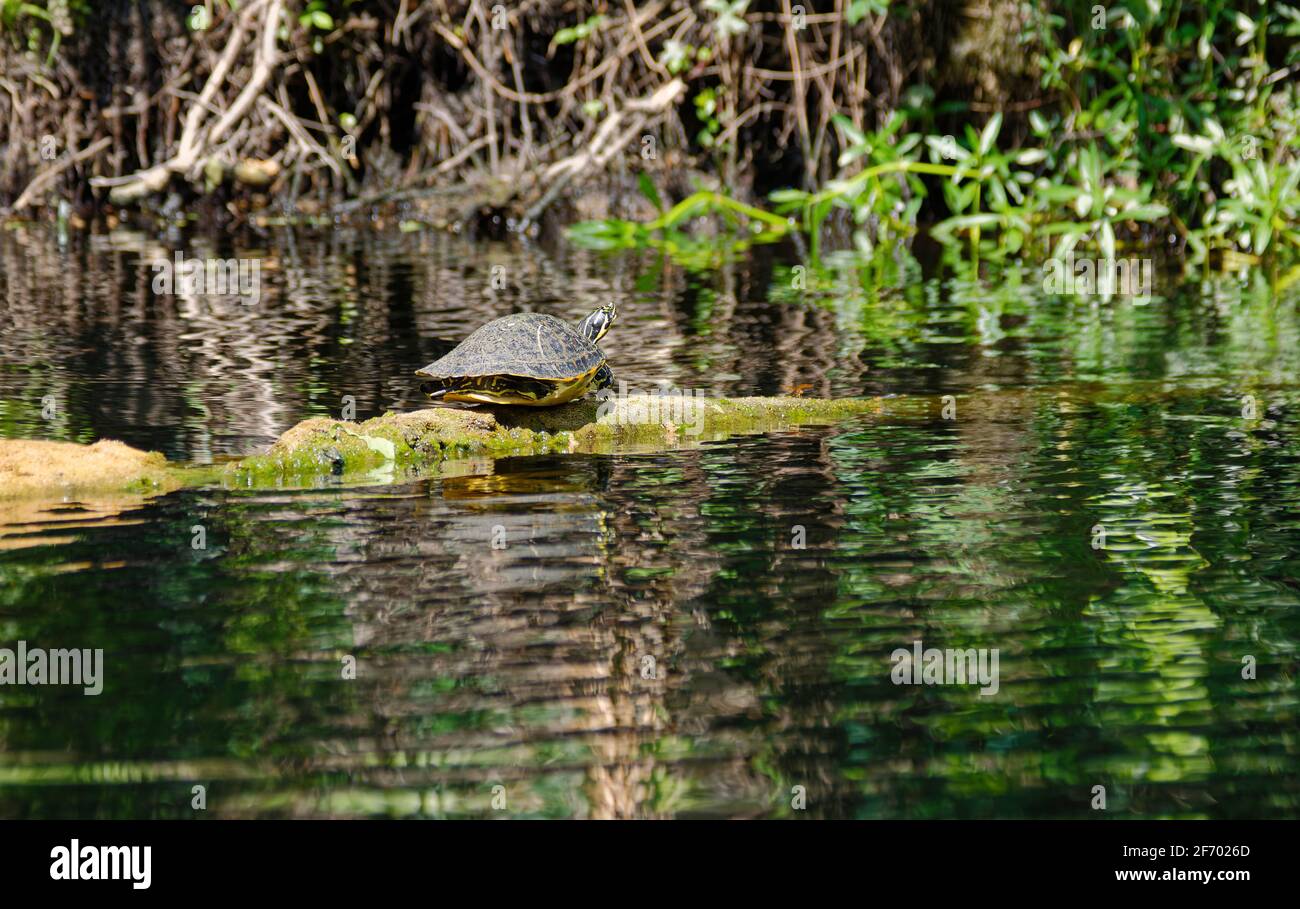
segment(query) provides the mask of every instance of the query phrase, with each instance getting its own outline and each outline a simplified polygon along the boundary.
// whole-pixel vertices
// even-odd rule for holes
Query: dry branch
[[[534,222],[566,187],[576,174],[594,168],[598,170],[604,167],[614,155],[619,153],[645,128],[648,118],[663,114],[686,88],[682,80],[676,78],[661,87],[650,97],[628,101],[623,110],[612,110],[589,144],[583,151],[557,162],[545,171],[544,180],[551,184],[542,198],[528,209],[525,215],[525,222]],[[615,136],[626,114],[631,114],[631,124],[621,133]]]
[[[92,157],[109,146],[113,139],[106,135],[74,155],[65,156],[63,160],[39,174],[20,195],[11,208],[15,212],[23,210],[51,181],[65,170]]]
[[[265,86],[277,61],[275,40],[284,0],[253,0],[236,21],[226,47],[198,98],[187,112],[184,129],[175,154],[164,162],[137,173],[125,182],[114,179],[95,178],[90,181],[94,187],[111,187],[110,200],[118,204],[129,204],[164,189],[174,174],[190,175],[196,170],[206,150],[218,144],[230,127],[241,120]],[[269,6],[262,15],[262,33],[252,75],[230,107],[204,135],[201,124],[240,50],[252,20],[269,2]]]
[[[104,0],[102,17],[109,40],[80,32],[53,69],[0,47],[0,118],[10,133],[0,152],[21,159],[0,175],[0,193],[14,193],[30,209],[54,186],[85,200],[90,196],[63,161],[56,170],[20,154],[43,134],[63,134],[71,147],[86,146],[79,171],[98,173],[88,183],[120,205],[165,192],[176,176],[197,182],[210,162],[276,161],[293,170],[288,199],[331,194],[334,212],[424,191],[432,181],[464,187],[506,186],[511,200],[534,220],[562,193],[633,152],[636,135],[653,130],[666,153],[658,165],[638,163],[638,167],[723,168],[723,180],[743,191],[737,170],[758,159],[800,158],[805,181],[816,181],[832,170],[840,147],[829,117],[840,111],[865,131],[879,124],[922,59],[908,60],[896,48],[918,46],[924,13],[871,16],[847,25],[840,0],[832,13],[805,15],[796,31],[791,0],[746,13],[747,31],[725,38],[719,35],[717,14],[698,4],[658,0],[574,4],[569,0],[532,0],[506,5],[506,29],[492,28],[494,0],[376,0],[344,15],[327,31],[297,19],[304,1],[246,0],[198,34],[162,11],[173,0]],[[539,39],[586,17],[590,9],[604,10],[600,25],[547,63],[531,52]],[[715,93],[717,121],[707,141],[695,140],[686,91]],[[670,40],[701,55],[671,66],[664,54]],[[158,73],[142,63],[118,62],[123,48],[140,49]],[[349,144],[339,146],[340,118],[347,114]],[[686,182],[669,176],[663,187],[671,194]]]

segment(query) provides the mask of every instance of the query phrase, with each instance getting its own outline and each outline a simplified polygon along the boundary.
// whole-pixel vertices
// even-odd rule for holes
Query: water
[[[303,416],[338,413],[351,395],[359,418],[421,405],[410,373],[484,320],[526,307],[576,318],[613,297],[623,316],[603,344],[618,376],[642,391],[662,382],[715,394],[893,395],[885,417],[637,456],[555,456],[458,463],[419,481],[305,490],[189,490],[147,500],[124,495],[67,502],[0,502],[0,645],[104,648],[104,693],[57,687],[0,687],[0,817],[696,817],[1289,817],[1300,807],[1296,679],[1300,650],[1300,345],[1296,287],[1275,289],[1263,273],[1191,283],[1165,274],[1153,301],[1044,298],[1035,275],[950,260],[879,259],[811,273],[811,293],[793,292],[787,249],[675,266],[652,252],[611,256],[566,247],[475,244],[430,233],[271,234],[239,248],[180,243],[188,255],[263,255],[262,302],[154,296],[148,262],[173,250],[137,235],[59,239],[13,229],[0,234],[0,435],[88,442],[106,436],[202,464],[256,451]],[[999,687],[894,685],[889,655],[916,640],[937,648],[998,648]],[[1092,810],[1095,786],[1106,787],[1106,812]],[[194,785],[206,786],[206,810],[193,809]]]

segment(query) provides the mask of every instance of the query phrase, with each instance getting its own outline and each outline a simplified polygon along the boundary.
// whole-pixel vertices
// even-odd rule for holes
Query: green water
[[[611,297],[623,316],[603,344],[617,375],[637,391],[663,383],[711,394],[891,395],[884,416],[646,456],[549,456],[448,464],[428,479],[306,490],[191,490],[158,497],[0,502],[0,646],[103,649],[103,693],[58,686],[0,686],[0,817],[1295,817],[1300,801],[1297,669],[1300,662],[1300,291],[1263,271],[1199,281],[1163,269],[1151,301],[1044,296],[1039,272],[902,254],[810,272],[796,291],[792,250],[764,248],[733,260],[674,265],[652,252],[607,256],[556,245],[477,245],[433,234],[272,235],[237,251],[123,235],[68,240],[9,231],[0,240],[0,436],[88,441],[109,437],[202,464],[255,451],[305,415],[338,415],[349,395],[359,418],[421,405],[410,373],[487,319],[528,307],[575,319]],[[149,262],[177,247],[192,255],[259,255],[264,265],[261,302],[153,295]],[[890,654],[919,640],[926,647],[998,650],[997,693],[969,685],[895,685]]]

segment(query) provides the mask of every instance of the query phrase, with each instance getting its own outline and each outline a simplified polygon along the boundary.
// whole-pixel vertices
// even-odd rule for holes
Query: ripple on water
[[[0,503],[0,641],[105,649],[105,693],[90,699],[61,686],[0,690],[0,816],[190,816],[191,786],[209,785],[209,812],[222,816],[486,816],[503,793],[510,812],[534,816],[788,816],[797,785],[817,817],[1085,817],[1094,784],[1107,786],[1109,812],[1126,817],[1293,816],[1300,801],[1296,746],[1300,526],[1294,301],[1265,300],[1258,286],[1171,288],[1148,307],[1038,298],[1025,284],[942,274],[871,288],[854,269],[832,275],[833,306],[788,300],[764,255],[727,267],[728,293],[669,267],[658,290],[635,279],[664,267],[656,256],[599,259],[568,250],[494,251],[518,266],[518,282],[485,296],[482,258],[453,237],[342,234],[272,244],[262,307],[251,312],[223,300],[156,298],[147,290],[152,241],[135,238],[60,254],[0,238],[0,434],[81,440],[110,436],[197,462],[248,452],[308,413],[336,413],[350,394],[361,417],[418,404],[407,374],[486,319],[528,307],[576,317],[614,295],[624,316],[605,344],[620,377],[639,389],[661,381],[712,393],[897,394],[884,419],[731,440],[659,455],[518,458],[463,466],[416,482],[297,491],[185,491],[159,496]],[[938,648],[999,650],[998,688],[893,684],[891,653],[916,641]]]

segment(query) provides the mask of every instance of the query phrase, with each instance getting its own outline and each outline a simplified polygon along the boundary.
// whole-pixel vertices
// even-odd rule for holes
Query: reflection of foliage
[[[175,785],[183,791],[163,814],[171,817],[189,803],[187,776],[175,776],[177,765],[240,759],[254,766],[270,757],[289,757],[285,743],[301,737],[317,709],[303,706],[351,698],[354,689],[338,685],[338,664],[328,653],[350,641],[347,627],[339,625],[340,608],[326,584],[306,566],[327,560],[330,550],[308,545],[290,559],[304,567],[290,568],[283,563],[283,536],[273,523],[257,519],[257,506],[231,501],[219,512],[187,492],[142,505],[122,527],[93,528],[85,540],[0,554],[0,606],[11,618],[4,640],[24,639],[34,646],[104,649],[104,692],[93,699],[60,687],[24,689],[29,722],[6,715],[0,729],[7,752],[68,752],[68,764],[51,768],[47,778],[94,782],[93,761],[114,763],[122,780],[156,777],[155,786]],[[135,816],[161,808],[144,788],[107,785],[76,813],[88,816]],[[62,814],[68,795],[43,789],[46,774],[34,773],[24,783],[21,800],[27,812]],[[208,528],[208,550],[190,551],[191,526],[198,519]],[[319,653],[328,664],[317,674],[295,661],[306,653]],[[106,566],[66,572],[70,560]],[[148,761],[165,752],[173,763],[150,769]],[[130,559],[112,566],[119,553]]]
[[[1139,815],[1286,815],[1298,805],[1291,720],[1297,707],[1296,476],[1300,311],[1264,270],[1177,287],[1145,306],[1045,298],[1031,272],[1010,259],[975,262],[955,245],[927,272],[905,247],[827,254],[816,264],[770,266],[776,244],[755,255],[763,267],[741,272],[726,245],[698,239],[684,279],[663,255],[603,261],[643,299],[668,300],[685,345],[672,355],[707,362],[730,326],[718,269],[749,275],[752,310],[785,342],[784,317],[821,324],[807,345],[837,368],[860,359],[892,398],[888,417],[823,431],[779,433],[646,458],[546,460],[536,487],[510,487],[505,463],[469,497],[441,496],[453,518],[470,506],[487,521],[526,500],[543,514],[557,508],[555,491],[586,472],[623,475],[599,486],[595,508],[626,516],[617,552],[557,538],[544,541],[548,569],[564,563],[583,584],[559,586],[563,609],[546,612],[547,585],[482,591],[506,572],[466,573],[478,536],[447,557],[448,512],[434,512],[434,485],[261,496],[180,494],[125,514],[132,524],[76,529],[83,540],[0,553],[0,602],[5,636],[111,647],[109,691],[97,704],[57,691],[3,691],[0,718],[4,814],[180,814],[190,773],[223,779],[223,810],[254,813],[492,816],[484,780],[505,778],[513,816],[564,817],[592,811],[590,768],[611,768],[636,812],[805,816],[790,806],[791,788],[806,785],[813,814],[901,817],[1072,815],[1080,780],[1112,780],[1113,809]],[[609,696],[594,635],[684,625],[691,650],[670,668],[671,694],[626,725],[592,725],[578,702]],[[1003,694],[991,700],[957,687],[896,688],[886,674],[889,651],[916,638],[934,646],[1001,648]],[[364,643],[372,673],[352,687],[337,684],[338,657]],[[958,420],[940,420],[929,391],[964,388]],[[194,514],[213,520],[208,553],[187,549]],[[24,387],[6,411],[20,431],[36,405]],[[1237,407],[1246,390],[1260,397],[1260,419],[1245,423]],[[695,591],[668,586],[713,559]],[[1260,656],[1260,679],[1239,677],[1242,652]],[[791,524],[809,526],[809,549],[789,548]],[[1110,528],[1106,550],[1088,545],[1094,523]],[[700,732],[673,729],[695,707]],[[620,586],[595,586],[613,567]],[[795,344],[777,359],[810,357]]]

